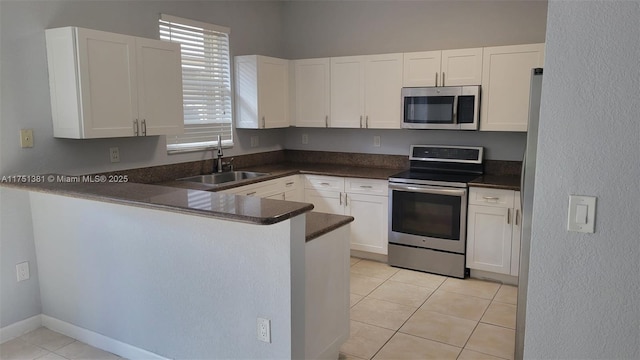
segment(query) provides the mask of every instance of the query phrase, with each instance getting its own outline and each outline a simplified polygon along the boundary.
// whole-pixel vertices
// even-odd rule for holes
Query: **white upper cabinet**
[[[263,128],[280,128],[289,126],[289,60],[256,55],[236,56],[234,63],[235,70],[236,114],[236,127],[256,129]]]
[[[328,127],[330,111],[330,58],[321,58],[317,59],[293,60],[295,84],[295,114],[294,119],[295,126],[302,127]]]
[[[330,74],[331,80],[330,88],[331,114],[329,120],[330,127],[341,128],[358,128],[363,127],[364,105],[364,96],[365,56],[350,56],[346,57],[331,58]]]
[[[356,56],[331,58],[331,113],[329,120],[329,127],[362,128],[400,128],[400,93],[402,86],[402,54],[382,54],[384,55]]]
[[[403,87],[430,87],[437,86],[437,78],[441,68],[441,51],[428,51],[424,52],[403,53]]]
[[[383,55],[372,55],[366,57],[365,78],[365,118],[364,127],[378,129],[396,129],[400,128],[401,100],[400,100],[402,84],[402,54],[385,54]]]
[[[471,48],[469,49],[461,49],[437,51],[415,52],[403,54],[403,87],[409,87],[457,86],[470,85],[480,85],[482,78],[482,60],[483,48]]]
[[[179,45],[161,41],[74,27],[46,29],[46,41],[54,137],[81,139],[173,134],[183,133],[182,83]]]
[[[469,49],[442,50],[442,61],[441,68],[442,72],[441,83],[442,86],[454,86],[477,85],[481,85],[482,77],[482,60],[483,48],[473,48]]]
[[[136,43],[138,70],[137,75],[139,86],[138,90],[139,118],[142,119],[140,135],[166,135],[183,133],[184,124],[183,115],[182,77],[180,51],[176,51],[176,44],[163,41],[137,38]]]
[[[544,44],[528,44],[523,45],[492,47],[484,48],[483,61],[481,107],[480,130],[489,131],[527,131],[528,127],[529,101],[530,91],[531,69],[543,66],[544,56]]]

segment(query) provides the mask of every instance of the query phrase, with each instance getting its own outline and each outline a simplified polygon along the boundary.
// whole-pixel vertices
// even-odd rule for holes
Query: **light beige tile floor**
[[[93,347],[66,336],[50,330],[46,328],[42,327],[33,331],[14,339],[8,341],[0,345],[0,359],[5,360],[63,360],[67,359],[72,360],[118,360],[122,358],[113,354]]]
[[[515,323],[517,287],[473,279],[458,279],[391,267],[386,264],[368,260],[351,258],[351,336],[341,349],[340,359],[375,359],[455,359],[462,360],[485,359],[513,359],[515,340]]]
[[[472,279],[463,280],[408,270],[394,268],[382,263],[351,258],[351,336],[341,349],[340,360],[385,359],[449,359],[468,360],[479,359],[496,360],[513,358],[515,338],[515,320],[517,287]],[[80,360],[119,360],[118,356],[90,346],[43,327],[0,345],[0,360]]]

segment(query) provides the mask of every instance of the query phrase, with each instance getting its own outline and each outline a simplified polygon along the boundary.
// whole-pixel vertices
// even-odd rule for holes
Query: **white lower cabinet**
[[[355,220],[351,225],[351,249],[387,255],[388,217],[388,205],[387,182],[383,180],[347,178],[326,176],[306,175],[305,186],[305,201],[314,204],[314,211],[353,216]]]
[[[520,193],[512,190],[478,188],[470,187],[467,223],[467,253],[466,258],[467,268],[515,276],[518,276],[519,260],[521,215],[520,204]]]

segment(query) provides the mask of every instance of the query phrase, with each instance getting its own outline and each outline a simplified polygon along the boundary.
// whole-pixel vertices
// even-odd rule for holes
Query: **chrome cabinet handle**
[[[296,182],[291,181],[293,182],[289,182],[285,183],[285,186],[290,186],[294,184]]]
[[[520,211],[521,210],[517,209],[515,211],[515,224],[516,226],[519,225],[519,217]]]
[[[436,71],[435,76],[435,85],[437,88],[438,84],[438,74]]]
[[[262,128],[265,128],[266,126],[265,116],[262,116]]]
[[[442,86],[445,86],[445,72],[442,72]]]
[[[245,195],[247,196],[252,196],[256,194],[256,191],[252,191],[254,192],[250,192]]]
[[[325,182],[321,182],[320,185],[325,186],[330,186],[330,183]]]
[[[339,205],[342,205],[342,193],[340,193],[339,196]]]
[[[511,222],[511,210],[509,207],[507,214],[507,224],[510,224]]]
[[[363,117],[361,114],[360,119],[360,128],[364,127],[363,126],[362,123]]]
[[[139,128],[138,119],[136,119],[133,121],[133,125],[134,135],[137,136],[139,135]]]
[[[328,121],[328,115],[326,115],[325,118],[325,127],[329,128],[328,127],[328,124],[329,126]]]
[[[368,114],[365,118],[365,128],[368,128]]]
[[[498,201],[500,198],[499,197],[485,196],[484,195],[483,199],[491,201]]]
[[[146,136],[147,134],[146,119],[143,119],[142,122],[142,136]]]
[[[372,187],[373,186],[365,185],[360,185],[360,188],[371,189]]]
[[[286,200],[286,196],[285,193],[282,193],[282,200]]]
[[[348,206],[348,194],[345,193],[345,206]]]

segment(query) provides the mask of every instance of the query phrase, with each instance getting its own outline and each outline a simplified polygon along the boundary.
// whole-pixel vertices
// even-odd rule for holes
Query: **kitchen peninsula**
[[[349,225],[353,217],[310,213],[311,204],[245,197],[137,183],[76,183],[48,182],[36,183],[2,183],[2,196],[30,205],[43,312],[42,325],[85,341],[92,338],[94,345],[128,358],[337,358],[339,348],[349,335]],[[260,318],[269,320],[270,336],[267,342],[258,341],[255,322]]]

